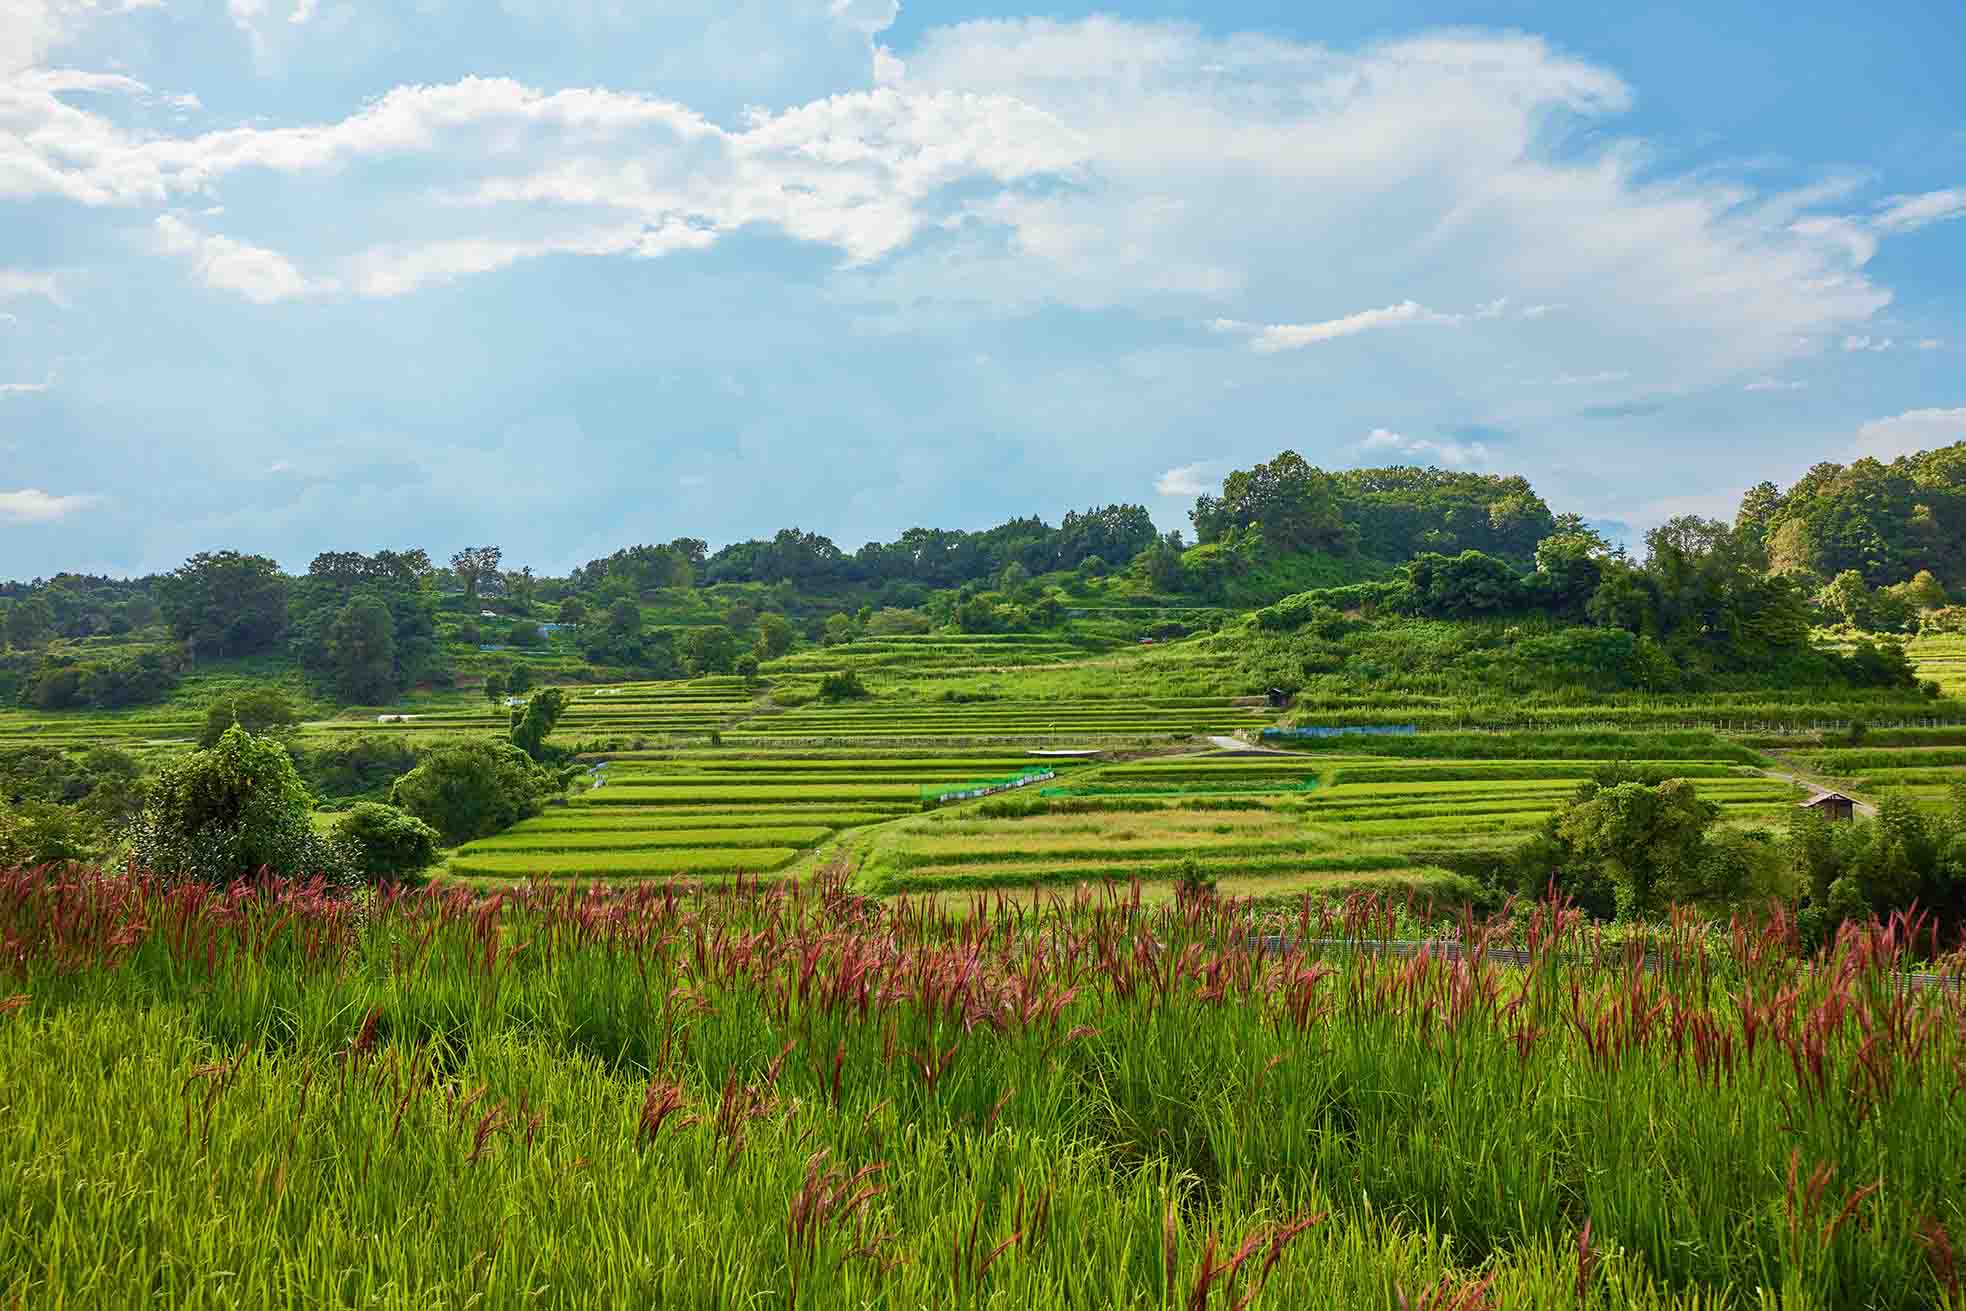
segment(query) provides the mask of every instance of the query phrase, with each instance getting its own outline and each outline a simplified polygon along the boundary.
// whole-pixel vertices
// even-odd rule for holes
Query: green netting
[[[1015,774],[956,783],[944,782],[922,785],[920,789],[921,800],[925,803],[944,803],[952,801],[971,799],[1009,790],[1030,786],[1056,778],[1056,770],[1047,767],[1022,770]]]

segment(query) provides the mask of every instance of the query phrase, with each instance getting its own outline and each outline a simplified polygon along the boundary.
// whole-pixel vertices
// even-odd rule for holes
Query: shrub
[[[544,641],[543,632],[537,623],[526,621],[515,623],[510,630],[508,637],[509,643],[516,647],[526,648],[538,646]]]
[[[90,856],[92,843],[83,816],[75,808],[43,801],[27,801],[0,809],[0,870],[84,860]]]
[[[390,802],[434,828],[446,844],[452,845],[490,835],[541,812],[545,798],[558,790],[555,778],[532,761],[524,751],[507,743],[473,741],[439,747],[421,764],[399,779],[390,790]]]
[[[335,825],[335,839],[347,846],[362,872],[372,878],[405,879],[418,873],[435,863],[440,836],[434,828],[397,807],[371,802],[358,803]]]
[[[299,722],[301,715],[299,706],[288,692],[278,687],[262,686],[220,699],[209,706],[198,745],[208,749],[216,745],[224,734],[235,725],[256,736],[284,732]]]
[[[271,737],[254,735],[235,725],[225,731],[214,746],[193,752],[162,770],[131,833],[132,854],[139,864],[164,877],[222,885],[265,872],[293,879],[321,875],[336,883],[353,882],[360,874],[346,849],[315,832],[308,818],[310,796],[283,744]]]
[[[817,694],[820,700],[831,701],[868,698],[872,695],[855,670],[848,669],[827,674],[820,681]]]

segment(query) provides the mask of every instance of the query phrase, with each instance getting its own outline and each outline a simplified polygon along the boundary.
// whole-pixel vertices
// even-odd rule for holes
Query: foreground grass
[[[23,1306],[801,1306],[1924,1307],[1961,1305],[1949,1234],[1963,1232],[1966,1011],[1956,994],[1894,987],[1908,941],[1902,929],[1846,940],[1823,970],[1798,962],[1780,929],[1703,941],[1684,928],[1654,944],[1666,968],[1649,974],[1560,914],[1531,924],[1534,968],[1258,953],[1236,904],[1150,906],[1110,897],[882,908],[844,894],[842,878],[698,895],[677,887],[386,898],[364,911],[299,888],[214,896],[111,877],[0,875],[0,1301]],[[1397,928],[1389,911],[1360,902],[1346,915],[1301,911],[1294,937],[1375,937]]]

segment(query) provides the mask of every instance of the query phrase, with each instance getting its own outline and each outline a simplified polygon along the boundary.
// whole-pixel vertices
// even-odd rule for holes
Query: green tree
[[[1673,900],[1688,900],[1699,891],[1707,828],[1720,813],[1718,806],[1699,798],[1689,781],[1670,779],[1651,787],[1634,781],[1601,788],[1590,785],[1557,815],[1556,831],[1579,857],[1604,867],[1615,887],[1619,918],[1655,916]]]
[[[557,790],[556,780],[518,748],[504,742],[470,741],[439,747],[391,787],[389,802],[433,827],[448,846],[488,836],[539,813],[545,799]]]
[[[618,600],[610,607],[607,629],[610,634],[617,637],[629,637],[639,635],[643,629],[643,614],[637,601],[625,597]]]
[[[825,701],[834,701],[869,698],[872,694],[861,680],[857,671],[849,669],[826,674],[822,677],[817,690],[818,698]]]
[[[531,690],[535,683],[535,673],[531,666],[522,663],[511,666],[506,674],[506,691],[509,695],[522,696]]]
[[[399,690],[394,617],[385,603],[366,594],[351,601],[340,611],[328,633],[330,659],[337,693],[344,702],[354,704],[385,704],[395,699]]]
[[[720,625],[692,628],[684,640],[683,657],[685,667],[692,676],[731,673],[740,650],[736,637],[729,629]]]
[[[267,872],[286,877],[322,876],[338,884],[358,877],[347,850],[319,836],[309,821],[310,796],[285,747],[272,737],[254,735],[234,725],[210,748],[195,751],[162,769],[129,836],[136,863],[161,876],[221,885]]]
[[[1157,543],[1141,554],[1138,559],[1150,585],[1156,592],[1175,593],[1181,591],[1184,581],[1181,551],[1164,541]]]
[[[0,871],[89,860],[95,853],[96,837],[84,815],[74,807],[50,802],[29,800],[0,808]]]
[[[795,634],[792,625],[782,614],[767,612],[759,617],[758,626],[759,635],[758,642],[765,659],[775,659],[789,652],[794,642]]]
[[[228,550],[196,554],[160,582],[162,609],[175,637],[187,643],[195,655],[228,657],[252,654],[270,649],[285,635],[288,623],[288,583],[272,559]]]
[[[1823,591],[1821,599],[1824,608],[1843,622],[1857,628],[1869,628],[1871,593],[1862,576],[1857,570],[1844,570],[1837,575]]]
[[[493,669],[485,675],[483,691],[488,702],[494,706],[501,704],[507,694],[507,676],[503,670]]]
[[[434,828],[395,806],[360,801],[337,821],[334,830],[335,839],[346,847],[361,872],[370,880],[405,880],[435,864],[440,836]]]
[[[1331,478],[1293,451],[1283,451],[1271,461],[1228,474],[1220,498],[1203,495],[1191,513],[1199,542],[1215,542],[1233,531],[1254,525],[1268,545],[1284,551],[1339,550],[1346,544],[1345,525]]]
[[[531,569],[528,565],[516,571],[505,572],[502,576],[505,592],[518,606],[520,615],[529,614],[537,591],[537,581]]]
[[[4,634],[7,644],[25,650],[33,649],[44,643],[53,632],[53,617],[50,605],[42,596],[30,595],[14,602],[6,611]]]
[[[450,560],[451,569],[463,585],[466,604],[475,604],[481,592],[491,590],[500,581],[499,568],[502,552],[498,546],[468,546],[453,554]]]
[[[302,712],[299,704],[286,690],[275,686],[254,686],[235,694],[217,699],[208,706],[199,744],[201,748],[213,748],[228,730],[236,725],[255,737],[282,734],[300,722]]]
[[[584,603],[578,596],[569,596],[561,601],[558,612],[558,622],[565,624],[579,625],[585,621],[587,611]]]
[[[547,687],[533,694],[524,706],[512,708],[510,737],[512,743],[534,760],[542,758],[546,739],[556,725],[568,702],[567,694],[559,688]]]

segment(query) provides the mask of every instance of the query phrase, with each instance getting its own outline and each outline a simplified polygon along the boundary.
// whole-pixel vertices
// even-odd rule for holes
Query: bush
[[[463,644],[475,647],[483,644],[483,634],[476,621],[466,620],[456,629],[456,639]]]
[[[831,701],[868,698],[872,695],[855,670],[848,669],[827,674],[820,681],[817,694],[820,700]]]
[[[0,870],[86,860],[92,853],[92,842],[83,815],[73,807],[40,801],[27,801],[0,809]]]
[[[309,821],[310,797],[285,747],[274,738],[253,735],[236,725],[226,730],[214,746],[193,752],[162,770],[131,833],[132,854],[137,863],[166,878],[223,885],[264,872],[291,878],[324,877],[337,884],[353,883],[360,874],[347,849],[320,836]]]
[[[396,807],[372,802],[359,802],[335,824],[335,839],[348,847],[359,868],[371,878],[404,879],[423,871],[436,861],[440,835],[433,827]]]
[[[290,694],[278,687],[254,687],[230,697],[223,698],[209,705],[198,745],[208,749],[216,745],[224,734],[235,725],[256,736],[282,732],[293,727],[301,718],[300,708]]]
[[[394,784],[389,795],[390,802],[434,828],[446,844],[453,845],[493,834],[540,812],[545,798],[558,790],[556,779],[515,746],[501,742],[473,741],[441,747]]]

